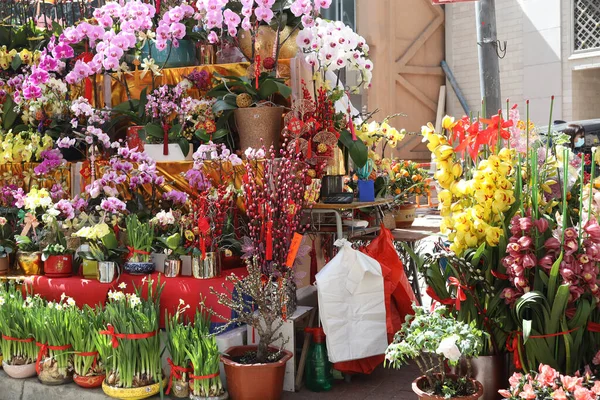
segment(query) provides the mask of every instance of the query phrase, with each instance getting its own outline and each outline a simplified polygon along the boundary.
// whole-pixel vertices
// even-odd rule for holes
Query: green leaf
[[[288,86],[283,83],[277,82],[276,83],[279,92],[285,99],[289,98],[292,93],[292,91],[291,87]]]
[[[13,70],[17,70],[22,64],[22,60],[19,54],[16,54],[12,61],[11,66],[11,67]]]
[[[146,110],[145,110],[147,103],[147,87],[146,87],[141,91],[140,96],[140,98],[137,106],[138,110],[138,114],[137,112],[139,118],[143,118],[145,116]]]
[[[198,129],[194,134],[196,138],[203,142],[207,142],[210,141],[210,137],[206,132],[204,129]]]
[[[340,134],[339,140],[348,150],[349,154],[352,159],[354,163],[356,168],[362,168],[367,163],[368,159],[368,149],[362,140],[358,139],[355,142],[352,138],[351,134],[347,130],[343,130]]]
[[[179,136],[182,130],[182,125],[180,124],[174,124],[169,131],[169,137],[174,137]]]
[[[556,295],[556,286],[558,282],[559,268],[564,256],[564,252],[561,251],[560,255],[554,263],[551,269],[549,277],[547,295],[549,305],[552,304]]]
[[[221,100],[217,100],[213,106],[213,112],[216,113],[223,111],[238,109],[237,105],[232,105],[226,101],[222,99]]]
[[[259,90],[259,95],[261,99],[267,99],[274,94],[278,92],[278,86],[276,82],[272,80],[266,80],[260,85]]]
[[[60,36],[61,35],[63,31],[63,27],[58,23],[55,21],[53,21],[52,24],[52,33],[56,35],[56,36]]]
[[[146,132],[147,135],[159,139],[163,139],[164,137],[164,132],[163,128],[159,125],[155,123],[150,123],[146,125],[145,126],[143,130]]]
[[[190,149],[190,145],[187,139],[180,137],[178,141],[178,143],[185,158],[188,154]]]
[[[212,136],[213,140],[217,140],[226,137],[229,133],[229,131],[225,129],[218,129]]]
[[[523,342],[525,345],[529,339],[531,332],[532,326],[532,322],[533,321],[524,319],[522,322],[523,336]]]
[[[3,126],[5,130],[10,129],[15,122],[17,117],[17,113],[15,110],[15,105],[14,101],[10,95],[7,95],[4,105],[3,110]]]

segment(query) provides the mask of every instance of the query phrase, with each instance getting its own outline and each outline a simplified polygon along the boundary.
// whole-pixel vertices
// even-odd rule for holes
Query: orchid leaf
[[[527,342],[531,334],[532,325],[532,321],[530,320],[524,319],[522,322],[523,342],[525,345]]]

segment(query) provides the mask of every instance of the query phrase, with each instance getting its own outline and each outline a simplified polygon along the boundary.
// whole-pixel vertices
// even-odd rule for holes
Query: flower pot
[[[43,270],[42,253],[38,251],[34,252],[27,252],[19,251],[17,254],[17,263],[21,272],[25,275],[43,275]]]
[[[416,205],[411,203],[407,203],[400,205],[400,208],[396,211],[395,216],[395,224],[397,229],[410,228],[414,222],[415,216]]]
[[[118,266],[116,262],[107,261],[98,262],[97,275],[98,279],[100,283],[112,283],[118,274]]]
[[[155,264],[151,262],[126,262],[124,265],[124,271],[130,274],[137,275],[145,275],[153,273],[155,270]]]
[[[164,265],[164,276],[168,278],[173,278],[177,277],[181,275],[182,260],[179,259],[175,260],[170,259],[166,259]]]
[[[170,394],[171,397],[180,398],[188,398],[190,395],[190,385],[187,379],[177,379],[173,378]]]
[[[155,384],[137,388],[125,388],[115,387],[108,385],[105,380],[102,384],[102,388],[105,394],[110,397],[123,400],[139,400],[154,396],[159,393],[161,382]],[[163,382],[163,386],[167,382]]]
[[[7,255],[3,255],[5,256],[0,257],[0,276],[3,276],[8,274],[9,270],[9,256]]]
[[[192,257],[192,274],[194,278],[199,279],[211,279],[221,275],[220,252],[206,252],[204,259],[201,255]]]
[[[444,396],[432,395],[424,391],[427,384],[427,380],[425,376],[420,376],[412,382],[412,388],[413,392],[417,395],[419,399],[424,400],[444,400]],[[481,383],[476,380],[472,380],[476,387],[476,393],[466,396],[451,397],[456,400],[478,400],[483,394],[483,387]],[[456,375],[447,374],[446,376],[451,379],[453,378],[457,378]],[[496,394],[496,399],[498,396]]]
[[[98,280],[98,261],[94,260],[90,260],[84,259],[82,261],[82,273],[83,277],[87,279]]]
[[[253,400],[257,399],[266,400],[277,400],[281,398],[283,390],[283,383],[287,361],[293,356],[291,352],[283,350],[284,355],[282,359],[274,363],[245,365],[236,362],[232,360],[245,354],[250,351],[255,351],[258,346],[237,346],[228,349],[221,357],[226,374],[228,390],[233,400]]]
[[[73,381],[73,370],[71,364],[66,368],[60,369],[56,361],[53,357],[48,357],[40,363],[40,371],[38,374],[38,380],[42,383],[46,385],[54,386],[59,385],[70,383]]]
[[[235,121],[239,135],[239,141],[240,149],[244,151],[249,148],[258,149],[264,146],[267,150],[272,144],[277,150],[279,147],[279,142],[281,130],[281,124],[283,109],[282,107],[250,107],[246,108],[239,108],[234,110]]]
[[[276,31],[267,25],[259,26],[256,43],[256,48],[262,60],[268,57],[273,57],[273,49],[276,39]],[[296,42],[296,37],[298,34],[298,30],[294,30],[292,26],[286,26],[280,33],[280,44],[285,40],[279,51],[279,59],[290,59],[295,57],[298,51],[298,46]],[[247,31],[240,30],[238,34],[239,46],[241,51],[248,60],[252,60],[253,50],[254,45],[251,33]]]
[[[139,131],[145,127],[137,125],[138,126],[131,126],[127,128],[126,137],[127,146],[131,149],[135,149],[138,151],[144,151],[144,145],[145,147],[144,141],[139,137]]]
[[[212,396],[210,397],[193,395],[195,394],[191,393],[190,392],[189,398],[192,400],[225,400],[229,399],[229,395],[227,391],[226,391],[220,396]]]
[[[48,257],[44,264],[44,269],[45,275],[49,277],[54,278],[68,277],[72,275],[72,267],[73,257],[70,253],[66,255],[52,255]]]
[[[191,161],[193,154],[193,146],[190,145],[190,149],[187,155],[184,155],[179,144],[175,143],[169,143],[168,146],[168,153],[166,156],[164,153],[164,144],[144,144],[144,150],[148,156],[157,162]]]
[[[197,64],[197,59],[195,43],[193,40],[183,39],[178,41],[178,47],[172,46],[169,40],[167,46],[164,50],[160,51],[156,48],[153,41],[147,41],[141,50],[140,60],[152,57],[158,66],[168,68],[173,68],[193,66]]]
[[[105,374],[99,375],[83,376],[75,374],[73,377],[73,381],[79,386],[83,388],[96,388],[101,387],[104,380],[106,376]]]
[[[36,375],[35,363],[33,363],[22,365],[10,365],[3,361],[2,364],[3,369],[9,377],[17,379],[23,379],[32,377]]]

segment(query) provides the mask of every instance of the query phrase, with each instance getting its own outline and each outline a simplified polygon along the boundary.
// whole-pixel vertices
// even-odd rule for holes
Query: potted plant
[[[167,237],[159,237],[159,246],[163,248],[167,256],[164,267],[164,275],[169,278],[177,277],[180,276],[182,263],[181,257],[187,253],[183,245],[183,238],[178,232]]]
[[[205,400],[209,399],[220,400],[228,399],[228,393],[224,390],[220,376],[220,355],[215,336],[210,334],[209,330],[210,326],[210,316],[197,309],[193,323],[189,325],[189,334],[188,345],[186,349],[187,358],[192,364],[189,387],[191,392],[190,399],[195,400]]]
[[[244,151],[248,148],[260,149],[263,145],[268,148],[272,145],[278,148],[281,129],[281,122],[284,108],[275,104],[277,95],[286,100],[291,94],[291,88],[286,85],[283,79],[277,78],[273,73],[263,72],[254,79],[250,79],[246,77],[224,76],[214,73],[215,77],[221,79],[221,83],[213,88],[207,95],[217,99],[213,109],[214,113],[223,112],[218,121],[228,121],[233,112],[235,119],[235,123],[238,128],[240,149]]]
[[[184,321],[183,312],[190,307],[185,305],[182,299],[175,314],[170,316],[165,312],[165,322],[167,334],[167,338],[166,347],[170,356],[167,361],[170,367],[170,373],[169,380],[165,394],[180,398],[187,398],[189,395],[189,375],[192,370],[189,366],[189,361],[187,351],[190,344],[191,326]],[[202,354],[201,348],[194,348],[193,353],[198,354]]]
[[[448,314],[445,307],[438,307],[430,312],[423,307],[412,306],[416,315],[408,315],[400,331],[396,333],[393,343],[387,347],[385,364],[397,368],[410,360],[414,360],[423,375],[414,380],[411,388],[420,399],[429,400],[455,399],[478,400],[483,394],[483,386],[477,381],[471,378],[471,370],[470,357],[477,357],[482,348],[483,340],[483,332],[474,327],[458,321]],[[446,363],[451,366],[457,366],[462,357],[466,358],[466,372],[459,369],[456,375],[446,373]]]
[[[17,235],[15,238],[18,249],[17,256],[17,264],[24,275],[39,275],[43,274],[43,266],[42,255],[39,244],[36,238],[32,238],[22,235]]]
[[[88,240],[88,250],[79,252],[80,255],[83,259],[83,276],[89,279],[96,279],[103,283],[111,283],[117,275],[124,251],[120,249],[118,241],[114,231],[110,229],[106,223],[101,223],[88,227],[83,227],[73,235]]]
[[[99,333],[104,327],[104,315],[101,307],[92,308],[86,305],[81,310],[74,308],[70,309],[71,317],[70,334],[73,353],[73,365],[74,373],[73,380],[79,386],[85,388],[96,388],[101,386],[106,375],[105,370],[104,361],[99,355],[96,344],[96,338]]]
[[[101,356],[106,362],[107,376],[102,386],[104,392],[107,396],[120,399],[127,398],[136,398],[141,399],[153,396],[158,393],[163,382],[160,338],[159,334],[160,306],[160,295],[164,286],[151,279],[146,279],[147,288],[141,287],[135,289],[134,293],[125,293],[121,291],[109,291],[108,301],[105,307],[105,316],[106,328],[100,332],[104,337],[99,340],[98,348],[101,352]],[[127,286],[122,284],[122,288]]]
[[[0,275],[7,275],[9,271],[10,263],[10,256],[14,251],[15,247],[15,243],[13,241],[6,239],[0,239]]]
[[[0,346],[3,358],[2,363],[3,370],[12,378],[28,378],[36,375],[35,362],[38,352],[33,334],[33,307],[44,307],[43,301],[38,297],[28,297],[23,301],[22,291],[12,282],[3,284],[0,290],[0,331],[2,335],[0,339]]]
[[[55,220],[51,223],[56,242],[49,244],[42,250],[42,260],[44,263],[44,272],[46,276],[53,278],[67,277],[72,275],[73,269],[73,252],[67,246],[67,242],[63,233]]]
[[[70,309],[76,307],[74,300],[62,294],[60,302],[48,302],[45,307],[36,307],[32,311],[34,334],[38,348],[38,354],[36,362],[36,372],[41,383],[49,385],[59,385],[72,382],[73,378],[72,349],[70,327],[72,320]]]
[[[124,265],[124,270],[129,273],[142,275],[151,273],[155,270],[155,266],[151,259],[152,246],[154,239],[154,227],[149,223],[145,223],[141,222],[136,214],[131,214],[126,217],[126,225],[127,247],[128,252],[127,259]]]
[[[396,224],[396,228],[407,228],[413,225],[415,216],[416,204],[410,201],[412,196],[428,195],[429,191],[429,185],[427,179],[428,173],[423,169],[416,162],[397,160],[392,163],[390,174],[390,190],[394,197],[397,209],[395,216]]]

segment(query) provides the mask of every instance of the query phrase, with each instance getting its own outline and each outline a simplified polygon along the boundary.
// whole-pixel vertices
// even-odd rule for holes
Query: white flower
[[[167,213],[163,210],[161,210],[152,220],[152,222],[157,223],[163,226],[175,224],[175,218],[173,215],[171,210],[170,209]]]
[[[0,306],[4,305],[6,301],[4,297],[2,296],[0,296]]]
[[[74,299],[70,297],[67,300],[67,305],[71,307],[75,306],[76,303]]]
[[[141,304],[141,300],[140,299],[137,295],[133,294],[129,297],[130,306],[134,309],[137,305]]]
[[[117,286],[121,289],[125,289],[127,288],[127,284],[124,282],[121,283]]]
[[[456,362],[460,359],[461,355],[460,349],[456,346],[456,342],[458,337],[455,335],[448,337],[444,338],[440,343],[436,351],[437,354],[441,354],[451,362]]]
[[[65,293],[63,292],[61,295],[61,301],[62,301],[67,297]]]
[[[56,310],[61,311],[62,311],[63,307],[61,304],[56,304],[55,307]]]
[[[48,308],[52,309],[54,307],[54,303],[51,302],[50,301],[47,305]]]
[[[185,301],[184,300],[180,298],[179,301],[179,305],[181,306],[185,305]]]

